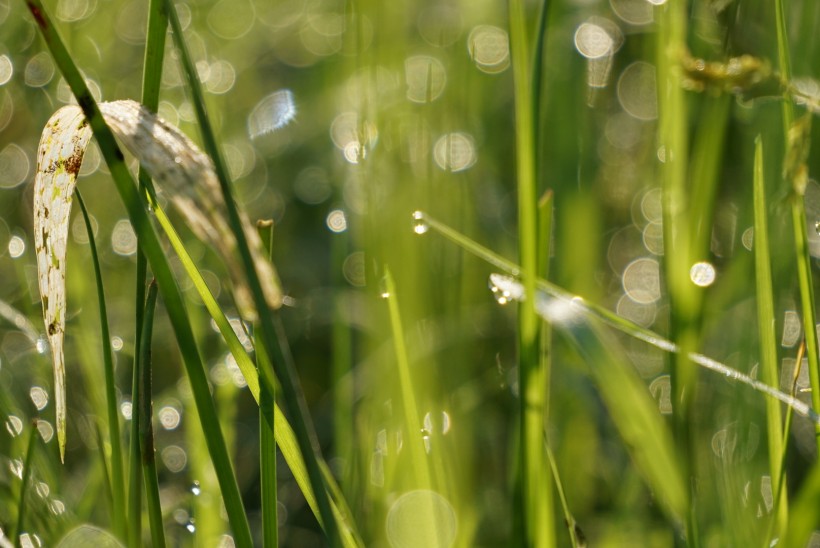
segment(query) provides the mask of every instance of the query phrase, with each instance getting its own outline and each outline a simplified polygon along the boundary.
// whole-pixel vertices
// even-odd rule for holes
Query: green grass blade
[[[620,316],[604,307],[597,305],[567,291],[546,280],[537,279],[537,288],[548,297],[570,302],[587,314],[621,332],[651,345],[666,352],[682,354],[686,349],[652,331]],[[688,351],[685,358],[699,366],[740,382],[763,394],[783,402],[800,415],[808,418],[814,423],[820,425],[820,415],[812,408],[799,400],[724,364],[698,353]],[[513,276],[517,276],[521,269],[515,264],[424,213],[417,210],[413,215],[417,233],[424,233],[431,229],[435,230],[458,246],[494,266]],[[508,287],[493,286],[493,292],[506,291],[506,301],[525,294],[523,286],[512,280],[492,275],[490,281],[502,283]]]
[[[178,18],[170,1],[166,0],[171,26],[183,69],[191,94],[205,149],[213,161],[227,208],[229,223],[237,241],[239,252],[259,317],[262,339],[267,354],[275,364],[280,364],[279,376],[282,380],[282,397],[293,422],[294,429],[307,469],[325,532],[331,544],[335,546],[342,543],[319,464],[320,450],[313,434],[309,416],[295,371],[288,367],[281,344],[274,347],[274,341],[280,340],[273,322],[272,314],[268,307],[247,239],[243,231],[241,219],[233,198],[225,164],[209,121],[197,72],[188,52]],[[269,377],[271,386],[273,374],[264,368],[260,372],[263,377]]]
[[[760,342],[760,366],[762,380],[773,387],[779,387],[779,380],[775,331],[775,317],[769,240],[763,159],[763,144],[762,139],[759,135],[755,142],[754,173],[754,248],[758,327]],[[783,440],[782,419],[780,405],[776,400],[768,399],[766,404],[767,433],[771,478],[774,483],[781,475],[785,454]],[[783,531],[788,521],[787,493],[783,490],[780,497],[775,501],[776,506],[773,513],[773,518],[777,523],[778,530]],[[763,541],[768,545],[768,538]]]
[[[278,544],[278,514],[277,503],[276,454],[274,407],[274,394],[268,390],[260,394],[259,407],[260,463],[260,483],[262,518],[262,529],[263,547],[268,548],[275,548]],[[273,227],[273,221],[259,221],[257,225],[263,244],[270,255],[272,249]],[[257,345],[257,363],[264,362],[261,367],[273,368],[265,352],[263,345]]]
[[[156,283],[151,283],[149,287],[143,317],[143,322],[142,336],[140,342],[140,361],[137,365],[137,377],[139,389],[136,393],[132,416],[139,415],[139,447],[151,535],[151,545],[157,548],[165,548],[165,540],[156,465],[152,416],[151,345],[154,313],[156,305],[158,290]]]
[[[215,468],[236,543],[240,546],[251,546],[252,538],[233,469],[210,394],[207,379],[188,318],[183,299],[147,214],[146,207],[137,191],[134,181],[125,164],[123,156],[110,129],[103,119],[98,107],[40,0],[27,0],[27,4],[55,61],[83,111],[96,137],[101,153],[107,164],[136,234],[141,238],[143,248],[159,284],[169,316],[179,344],[211,458]]]
[[[579,317],[562,324],[553,322],[554,328],[569,339],[588,364],[599,391],[610,413],[611,418],[636,464],[672,521],[677,525],[682,525],[689,512],[687,486],[675,448],[674,441],[645,385],[614,339],[603,331],[592,321]]]
[[[539,356],[539,321],[532,301],[520,303],[518,314],[518,335],[521,436],[519,447],[521,505],[525,543],[532,546],[551,546],[554,542],[552,528],[546,525],[552,522],[552,510],[548,495],[551,489],[543,444],[545,392],[545,375]],[[532,61],[528,44],[527,19],[523,0],[511,0],[509,4],[510,23],[511,59],[514,77],[519,257],[522,269],[521,274],[526,290],[534,295],[538,261],[537,193],[535,150],[535,115],[532,79]]]
[[[75,194],[82,213],[88,238],[95,278],[99,311],[105,384],[106,402],[109,441],[111,445],[111,460],[110,464],[112,495],[113,499],[112,512],[113,529],[120,538],[126,538],[125,483],[123,465],[123,459],[115,381],[113,360],[102,276],[93,230],[89,215],[79,190],[75,188]]]
[[[158,204],[154,203],[154,212],[158,223],[164,232],[210,316],[214,321],[244,377],[250,392],[257,404],[261,405],[263,396],[267,390],[272,394],[274,389],[260,382],[260,375],[219,305],[211,293],[204,279],[193,261],[164,211]],[[275,440],[298,485],[315,516],[321,521],[321,518],[303,457],[293,429],[276,402],[273,402]],[[337,497],[334,507],[334,515],[339,526],[344,532],[344,546],[360,546],[364,544],[357,541],[358,536],[344,500]],[[325,474],[325,479],[330,490],[339,492],[333,481],[332,476]]]
[[[384,297],[387,301],[395,357],[405,425],[409,437],[408,442],[414,477],[412,483],[421,488],[428,489],[432,488],[430,472],[427,463],[423,441],[421,436],[422,426],[412,378],[395,284],[389,268],[385,265],[384,282]]]
[[[29,493],[29,484],[31,480],[31,471],[36,445],[36,440],[39,435],[36,420],[32,423],[27,447],[20,487],[20,491],[18,501],[18,512],[15,530],[10,531],[9,538],[15,539],[16,545],[21,547],[20,535],[24,532],[24,528],[26,523],[26,511],[27,507],[26,498]]]

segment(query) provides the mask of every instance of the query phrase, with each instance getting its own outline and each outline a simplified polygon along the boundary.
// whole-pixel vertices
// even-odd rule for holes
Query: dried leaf
[[[164,192],[198,237],[216,248],[227,266],[234,286],[237,303],[246,319],[254,319],[256,314],[240,263],[235,256],[237,241],[227,222],[227,211],[211,161],[181,132],[136,102],[126,100],[99,104],[100,109],[106,122],[116,136],[150,174],[159,190]],[[46,331],[51,346],[55,380],[56,420],[61,459],[64,455],[66,419],[65,374],[63,343],[65,324],[65,265],[69,219],[74,187],[91,132],[79,106],[66,106],[57,111],[46,124],[39,146],[34,198],[34,229],[39,281]],[[257,232],[243,214],[241,220],[245,236],[248,240],[267,304],[275,309],[281,306],[282,297],[277,275],[265,252]]]

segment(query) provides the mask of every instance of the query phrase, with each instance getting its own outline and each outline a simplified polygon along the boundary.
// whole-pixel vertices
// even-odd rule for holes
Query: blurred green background
[[[420,209],[514,261],[516,257],[515,131],[506,3],[495,0],[446,1],[205,0],[176,4],[241,203],[252,219],[274,219],[274,261],[290,301],[282,316],[322,447],[348,498],[368,546],[409,546],[390,525],[392,512],[407,511],[404,444],[421,434],[456,546],[507,546],[515,532],[514,477],[518,409],[514,306],[498,307],[486,285],[493,269],[434,234],[414,235],[410,213]],[[563,0],[549,5],[538,157],[540,190],[555,194],[552,278],[559,285],[662,334],[667,328],[659,172],[665,151],[658,143],[657,16],[662,0]],[[72,100],[21,1],[0,0],[0,299],[13,307],[0,323],[0,419],[0,516],[15,516],[20,464],[33,416],[53,423],[51,367],[44,347],[32,236],[32,185],[39,134],[52,112]],[[792,245],[780,177],[783,140],[779,101],[708,92],[687,94],[692,146],[720,147],[718,190],[708,260],[718,275],[707,290],[702,326],[704,353],[749,373],[758,361],[751,246],[753,137],[772,134],[767,153],[780,357],[793,365],[801,330],[797,314]],[[676,536],[633,466],[580,359],[556,336],[548,434],[571,510],[592,546],[670,546]],[[38,454],[29,531],[49,546],[77,522],[109,524],[96,427],[104,415],[98,323],[87,236],[79,214],[74,213],[69,248],[66,360],[68,369],[69,443],[65,467],[58,464],[56,442],[40,424],[48,450]],[[764,396],[705,372],[698,397],[697,447],[702,535],[713,546],[755,537],[757,512],[767,513]],[[154,342],[154,389],[161,491],[168,535],[175,545],[231,543],[171,330],[160,312]],[[59,0],[47,3],[70,50],[100,100],[138,99],[140,90],[147,7],[145,1]],[[93,144],[81,170],[80,189],[95,220],[127,434],[133,346],[135,237]],[[251,520],[259,519],[257,408],[179,264],[172,258],[190,306]],[[744,53],[776,60],[773,6],[742,0],[689,2],[689,43],[693,55],[719,61]],[[382,279],[387,266],[395,279],[423,429],[419,435],[405,430]],[[279,467],[280,539],[284,546],[322,546],[321,532],[283,461]],[[795,77],[813,77],[819,7],[809,0],[786,3]],[[159,114],[199,142],[193,111],[169,40]],[[667,355],[626,337],[621,342],[663,413],[668,413],[669,384]],[[227,311],[236,319],[217,255],[196,240],[177,218],[189,250]],[[798,483],[815,451],[811,424],[795,419],[789,482]],[[282,128],[270,129],[279,111],[264,108],[291,96],[296,116]],[[810,225],[820,210],[820,193],[812,182],[809,195]],[[717,116],[721,130],[704,136],[697,129]],[[568,538],[557,516],[559,544]],[[528,2],[534,23],[540,4]]]

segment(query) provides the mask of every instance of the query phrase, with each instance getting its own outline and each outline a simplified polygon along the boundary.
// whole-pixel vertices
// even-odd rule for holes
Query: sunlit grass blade
[[[273,363],[281,365],[277,372],[282,382],[282,398],[293,421],[294,431],[307,468],[308,475],[316,500],[324,530],[331,545],[336,546],[343,542],[336,524],[319,463],[320,451],[312,431],[310,418],[295,370],[289,364],[273,321],[273,317],[263,287],[271,284],[274,280],[260,280],[260,271],[263,265],[271,263],[254,254],[254,250],[262,246],[254,246],[246,238],[256,236],[256,232],[244,230],[243,221],[234,201],[226,167],[213,130],[210,124],[198,75],[187,48],[180,23],[172,3],[166,0],[173,35],[190,93],[205,148],[212,160],[223,196],[230,226],[236,240],[241,261],[259,317],[262,339],[266,353]],[[274,374],[263,368],[259,373],[264,377],[270,377],[270,385]],[[275,341],[280,341],[280,345],[274,345]]]
[[[125,538],[127,529],[125,518],[125,481],[124,476],[122,447],[119,423],[119,416],[114,373],[114,368],[103,282],[94,234],[89,215],[79,190],[75,190],[77,200],[81,210],[87,234],[95,278],[99,311],[104,373],[109,443],[111,444],[111,459],[110,466],[111,472],[113,529],[120,538]]]
[[[537,287],[545,296],[573,303],[577,307],[618,331],[645,342],[663,351],[678,354],[685,352],[680,346],[656,333],[629,320],[620,316],[604,307],[597,305],[567,291],[546,280],[537,279]],[[814,409],[803,402],[739,371],[697,352],[688,352],[685,357],[695,364],[737,381],[759,392],[784,403],[797,413],[808,418],[814,423],[820,425],[820,416]],[[439,233],[463,249],[512,276],[517,276],[520,271],[519,266],[424,213],[417,210],[413,215],[417,233],[423,233],[432,229]],[[521,298],[526,293],[523,285],[506,276],[492,275],[491,282],[495,292],[506,291],[505,300]]]
[[[411,457],[413,478],[411,483],[421,488],[428,489],[432,487],[424,446],[421,434],[422,428],[405,340],[394,280],[388,267],[385,265],[384,280],[384,297],[387,301],[398,379],[404,423],[409,439],[408,444]]]
[[[101,153],[107,164],[136,234],[141,238],[143,249],[158,281],[171,322],[178,340],[201,422],[220,485],[236,543],[240,545],[251,545],[252,539],[233,469],[210,394],[208,384],[182,297],[150,221],[133,179],[125,164],[123,155],[106,123],[83,78],[55,29],[53,23],[40,0],[28,0],[27,4],[48,47],[54,60],[76,98],[95,134]]]
[[[779,387],[779,381],[775,327],[774,299],[773,295],[769,240],[763,159],[763,141],[759,135],[755,142],[754,173],[754,243],[758,330],[760,343],[760,367],[762,380],[774,388]],[[781,477],[785,455],[783,440],[782,418],[779,401],[766,399],[767,433],[771,478],[774,483]],[[787,494],[785,488],[775,503],[772,519],[776,521],[778,530],[784,530],[788,520]],[[768,538],[763,541],[768,546]]]
[[[539,547],[550,546],[554,543],[551,525],[552,515],[548,469],[542,441],[544,428],[545,376],[539,354],[539,321],[532,302],[520,303],[518,311],[518,343],[521,437],[519,444],[521,507],[524,527],[523,532],[526,544]],[[538,238],[535,131],[536,111],[534,107],[532,63],[530,52],[525,4],[522,0],[511,0],[509,4],[511,56],[514,79],[518,216],[518,246],[522,280],[529,292],[534,293],[538,262],[537,246]]]
[[[151,347],[154,313],[156,306],[158,290],[156,283],[151,283],[149,287],[143,317],[143,327],[139,353],[140,361],[136,365],[138,390],[134,390],[137,397],[134,401],[132,416],[139,415],[138,431],[139,435],[139,452],[147,504],[152,546],[159,548],[164,548],[165,540],[156,465],[152,416],[152,376]],[[136,428],[132,423],[132,428]]]

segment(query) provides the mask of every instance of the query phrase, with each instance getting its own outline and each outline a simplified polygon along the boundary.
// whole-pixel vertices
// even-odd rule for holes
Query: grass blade
[[[134,415],[139,415],[138,431],[139,435],[139,451],[147,503],[152,546],[159,548],[165,548],[165,540],[155,457],[153,424],[152,423],[152,414],[151,347],[154,312],[156,305],[158,290],[156,283],[152,282],[149,287],[143,317],[143,322],[142,336],[140,340],[140,360],[137,366],[137,384],[139,389],[134,391],[137,398],[133,400],[136,406]]]
[[[16,545],[22,546],[20,537],[24,530],[26,522],[26,509],[27,507],[26,498],[29,493],[29,485],[31,478],[31,471],[36,444],[36,440],[39,434],[36,421],[35,419],[32,424],[23,467],[20,489],[16,527],[9,535],[10,538],[15,539]]]
[[[94,271],[99,310],[103,357],[109,441],[111,445],[111,461],[110,465],[111,473],[113,529],[120,538],[126,538],[125,504],[125,483],[123,465],[123,459],[113,362],[106,304],[101,270],[92,226],[89,215],[79,190],[75,191],[85,224]]]
[[[772,387],[779,387],[779,380],[775,331],[775,318],[769,242],[763,159],[763,144],[762,139],[759,135],[755,141],[754,186],[754,248],[758,327],[760,342],[760,359],[762,380]],[[781,477],[785,455],[780,405],[776,400],[768,399],[766,405],[767,433],[771,477],[773,481]],[[788,519],[787,493],[784,488],[776,501],[772,519],[777,523],[777,529],[781,531],[786,527]],[[768,546],[768,538],[764,541]]]
[[[265,391],[260,394],[259,405],[260,465],[260,482],[262,517],[262,529],[263,547],[268,548],[275,548],[278,544],[278,519],[277,496],[276,461],[277,455],[275,437],[274,402],[274,394],[269,391]],[[273,227],[273,221],[261,221],[256,224],[262,241],[268,251],[269,257],[272,249]],[[258,345],[256,357],[258,362],[260,368],[273,368],[262,345]]]
[[[545,391],[545,374],[539,356],[539,321],[532,302],[522,302],[518,311],[518,336],[521,438],[519,442],[521,505],[525,543],[532,546],[551,546],[554,542],[552,528],[544,525],[552,523],[548,466],[543,446]],[[523,0],[511,0],[509,4],[510,23],[511,60],[514,73],[519,252],[522,279],[528,291],[534,295],[538,264],[537,249],[538,234],[536,202],[537,198],[535,148],[535,111],[532,80],[532,63],[527,35],[527,19]]]

